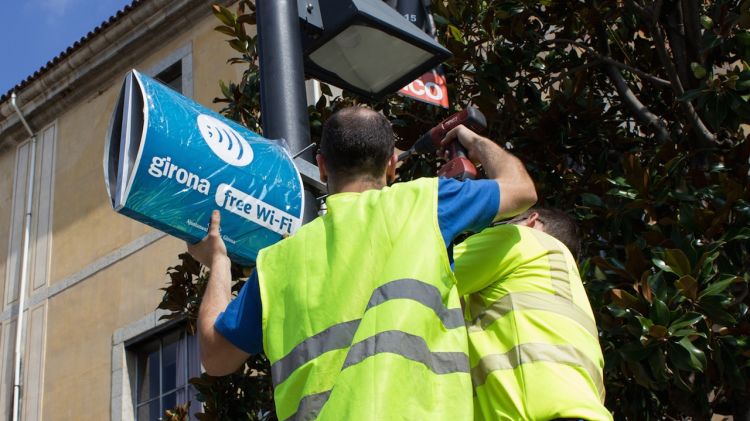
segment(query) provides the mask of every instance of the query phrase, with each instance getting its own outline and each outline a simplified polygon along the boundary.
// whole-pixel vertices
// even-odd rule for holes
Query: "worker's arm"
[[[495,220],[507,218],[521,213],[536,203],[537,197],[534,184],[521,161],[491,140],[479,135],[462,125],[460,125],[447,133],[445,138],[442,142],[443,146],[457,139],[467,149],[469,158],[476,162],[481,163],[488,178],[496,181],[500,194],[500,200]]]
[[[198,332],[202,364],[209,375],[218,376],[226,375],[235,371],[245,362],[249,355],[228,341],[215,329],[214,324],[218,316],[227,306],[231,299],[231,264],[227,254],[225,245],[220,235],[220,215],[218,211],[213,211],[208,234],[200,243],[188,246],[188,251],[198,261],[211,270],[209,280],[200,305],[198,320]]]

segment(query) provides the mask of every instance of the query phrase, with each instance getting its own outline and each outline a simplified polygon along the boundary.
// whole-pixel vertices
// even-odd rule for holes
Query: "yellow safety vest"
[[[612,420],[612,415],[604,406],[603,361],[595,320],[574,259],[568,249],[556,239],[540,231],[518,225],[502,225],[486,229],[454,248],[455,272],[460,293],[467,294],[465,314],[469,332],[470,362],[475,395],[475,419],[498,420],[547,420],[557,418],[579,418],[587,420]]]
[[[467,336],[458,294],[437,220],[437,179],[421,179],[380,190],[332,195],[327,201],[328,213],[304,226],[293,236],[260,252],[257,263],[262,306],[264,349],[271,363],[278,419],[365,420],[459,420],[472,418],[472,392],[467,353]]]

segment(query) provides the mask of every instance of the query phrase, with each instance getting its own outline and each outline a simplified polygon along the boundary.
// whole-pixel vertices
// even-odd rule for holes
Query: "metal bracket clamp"
[[[319,170],[317,166],[301,158],[295,158],[294,163],[303,179],[303,182],[314,188],[323,194],[327,193],[327,185],[319,179]]]
[[[304,22],[315,30],[319,31],[323,31],[323,25],[319,2],[318,0],[297,0],[298,8],[298,13],[300,20]]]

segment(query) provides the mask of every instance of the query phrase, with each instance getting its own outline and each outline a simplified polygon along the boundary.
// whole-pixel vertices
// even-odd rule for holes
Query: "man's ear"
[[[388,184],[392,183],[396,177],[396,169],[398,162],[398,155],[394,152],[389,159],[386,168],[386,180]]]
[[[524,222],[523,225],[532,228],[542,231],[544,231],[544,226],[543,222],[539,219],[539,213],[537,212],[532,212]]]
[[[328,179],[326,166],[325,159],[322,154],[316,154],[316,161],[319,169],[319,173],[321,182],[326,183]]]

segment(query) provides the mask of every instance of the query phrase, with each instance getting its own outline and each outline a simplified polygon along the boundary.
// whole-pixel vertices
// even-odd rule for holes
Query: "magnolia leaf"
[[[736,323],[735,317],[726,310],[724,306],[728,298],[720,295],[706,295],[700,298],[699,303],[701,309],[708,319],[715,323],[726,325],[732,325]]]
[[[666,304],[661,300],[655,297],[654,297],[652,305],[650,311],[651,318],[654,322],[654,324],[667,325],[670,320],[670,313],[668,308]]]
[[[640,302],[636,297],[629,293],[621,289],[612,289],[611,292],[612,301],[621,308],[626,309],[640,307]]]
[[[653,321],[648,318],[641,316],[636,316],[636,318],[640,323],[642,327],[646,331],[648,331],[651,327],[655,326],[654,325]]]
[[[691,300],[695,300],[697,298],[698,286],[698,282],[691,275],[686,275],[675,281],[675,285],[682,295]]]
[[[703,79],[707,74],[707,70],[703,66],[698,63],[694,62],[693,61],[690,65],[693,75],[696,79]]]
[[[234,27],[236,18],[234,14],[228,9],[224,7],[213,4],[212,7],[214,15],[223,23],[228,26]]]
[[[647,358],[650,354],[652,352],[650,348],[643,347],[641,343],[637,342],[629,342],[618,348],[617,350],[624,359],[630,361],[641,361]]]
[[[648,333],[651,337],[659,339],[660,338],[666,337],[668,334],[668,330],[665,326],[661,325],[654,325],[649,328]]]
[[[649,365],[652,373],[657,381],[663,382],[668,379],[666,371],[666,356],[662,350],[658,350],[651,355],[648,360]]]
[[[672,322],[669,326],[670,332],[675,333],[679,330],[685,328],[703,320],[703,315],[699,313],[695,312],[687,312]]]
[[[327,96],[332,96],[332,92],[330,87],[328,84],[324,83],[320,83],[320,88],[322,93]]]
[[[229,41],[229,45],[235,50],[241,53],[246,53],[247,51],[247,43],[241,41],[237,39],[234,39]]]
[[[237,18],[237,22],[245,24],[254,25],[256,24],[256,15],[254,14],[244,14],[246,15],[241,15]]]
[[[676,386],[686,392],[692,392],[693,390],[692,386],[685,381],[680,374],[679,371],[675,371],[673,374],[672,380]]]
[[[236,33],[234,29],[228,26],[223,25],[219,25],[214,28],[215,31],[231,36],[236,36]]]
[[[735,229],[730,229],[722,238],[726,241],[741,240],[745,240],[750,239],[750,227],[742,227]]]
[[[625,247],[626,255],[625,267],[628,272],[632,274],[634,278],[641,278],[641,284],[647,283],[647,279],[644,279],[643,275],[647,268],[647,261],[644,256],[640,247],[637,242],[631,242]],[[648,287],[644,285],[644,287]]]
[[[590,193],[582,193],[581,196],[582,203],[586,205],[597,207],[604,207],[604,203],[601,198],[597,195]]]
[[[453,39],[459,42],[463,43],[463,35],[461,31],[456,26],[448,24],[448,28],[453,38]]]
[[[606,270],[610,270],[616,273],[626,279],[629,279],[634,281],[638,279],[625,270],[620,266],[619,262],[613,261],[611,262],[606,260],[600,256],[594,256],[590,259],[596,266]],[[619,264],[616,267],[614,263]]]
[[[657,258],[653,258],[652,261],[653,264],[660,269],[668,272],[673,273],[672,269],[668,266],[664,260]]]
[[[669,268],[667,271],[674,273],[679,276],[682,276],[691,274],[691,265],[689,259],[681,249],[667,249],[664,253],[664,261]]]
[[[649,389],[653,387],[653,381],[644,366],[636,362],[628,361],[627,365],[634,377],[636,382],[644,388]]]
[[[722,280],[713,283],[706,288],[701,291],[699,297],[701,299],[708,296],[716,295],[720,294],[734,282],[742,278],[735,276],[730,276]]]
[[[672,331],[673,330],[669,328],[670,336],[675,337],[683,337],[687,336],[691,337],[697,334],[696,330],[692,328],[682,328],[684,329],[679,329]]]
[[[689,362],[690,366],[694,369],[702,372],[705,368],[707,364],[707,360],[704,352],[698,348],[690,341],[688,337],[683,337],[678,343],[679,346],[687,351],[689,355]]]
[[[649,282],[649,278],[650,272],[644,271],[642,274],[641,279],[638,285],[640,290],[641,295],[650,303],[654,302],[653,301],[653,292]]]

